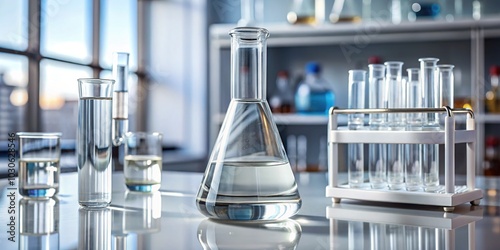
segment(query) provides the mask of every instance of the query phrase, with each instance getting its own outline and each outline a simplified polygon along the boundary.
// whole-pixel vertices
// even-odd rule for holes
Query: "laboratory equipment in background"
[[[287,14],[287,21],[291,24],[320,24],[324,22],[325,8],[325,0],[293,0],[292,6],[292,10]]]
[[[500,176],[500,158],[499,152],[500,154],[499,148],[500,142],[499,138],[498,138],[494,136],[488,136],[485,141],[485,152],[483,166],[483,172],[485,176]]]
[[[79,95],[78,127],[76,148],[78,173],[79,179],[78,186],[79,198],[79,204],[88,207],[104,207],[109,205],[111,201],[112,191],[112,123],[112,97],[114,80],[98,79],[78,79]]]
[[[321,66],[316,62],[309,62],[305,68],[306,73],[304,79],[299,84],[295,94],[295,109],[297,113],[308,114],[327,114],[330,108],[335,105],[335,94],[332,85],[321,76]]]
[[[282,70],[278,72],[276,82],[276,88],[275,92],[269,99],[269,104],[273,113],[293,113],[293,90],[289,79],[289,75],[287,71]]]
[[[364,182],[364,144],[348,144],[348,162],[347,166],[348,170],[348,180],[350,187],[359,188]],[[366,71],[362,70],[349,70],[348,87],[348,108],[353,109],[365,109],[365,85]],[[364,124],[364,114],[350,114],[348,117],[348,130],[358,130],[363,128]]]
[[[357,22],[361,22],[361,6],[357,6],[362,3],[361,1],[345,0],[335,0],[331,11],[329,17],[330,22],[333,23],[349,22],[353,23]]]
[[[486,106],[487,112],[494,113],[500,113],[500,89],[499,82],[500,70],[500,66],[494,65],[492,65],[489,70],[490,78],[490,82],[491,88],[490,90],[486,92]]]
[[[216,219],[245,221],[276,220],[282,220],[296,214],[301,206],[301,200],[296,182],[270,109],[266,99],[266,86],[267,40],[269,33],[266,29],[251,27],[239,27],[230,31],[231,39],[231,100],[224,120],[207,165],[196,199],[198,209],[205,216]]]

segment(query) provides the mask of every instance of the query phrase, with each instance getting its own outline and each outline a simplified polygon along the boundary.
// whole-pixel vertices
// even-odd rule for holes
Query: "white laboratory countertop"
[[[37,201],[22,199],[14,188],[10,190],[6,179],[0,180],[1,195],[0,201],[0,245],[2,250],[17,249],[28,245],[40,250],[42,245],[51,247],[43,249],[83,249],[78,245],[96,246],[102,249],[305,249],[311,250],[318,249],[500,249],[500,205],[497,193],[487,192],[480,206],[465,204],[458,206],[453,213],[446,213],[439,207],[379,203],[344,200],[339,204],[333,204],[331,199],[325,197],[326,173],[302,173],[295,175],[303,202],[302,207],[297,215],[288,220],[274,223],[251,223],[229,224],[209,220],[199,213],[195,204],[195,197],[203,174],[165,171],[163,175],[162,186],[159,193],[151,194],[127,193],[122,173],[113,174],[113,201],[109,209],[94,211],[80,210],[77,200],[77,173],[65,173],[61,175],[61,188],[56,200]],[[15,216],[15,243],[8,240],[10,216]],[[8,214],[11,204],[8,194],[16,192],[15,214]]]

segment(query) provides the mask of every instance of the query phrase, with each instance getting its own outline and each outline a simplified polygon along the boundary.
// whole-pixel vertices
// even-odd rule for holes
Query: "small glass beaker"
[[[112,244],[112,236],[112,219],[111,221],[112,214],[110,209],[106,207],[88,207],[82,206],[79,208],[78,243],[78,249],[94,249],[111,250]]]
[[[77,142],[76,146],[79,183],[79,204],[83,206],[96,207],[108,206],[111,201],[112,185],[112,100],[114,80],[96,79],[78,79],[79,89]]]
[[[19,201],[20,206],[19,214],[20,222],[19,230],[20,234],[19,249],[59,249],[59,202],[56,198],[40,199],[26,199],[24,198]]]
[[[61,133],[39,133],[19,132],[17,135],[19,139],[19,191],[22,196],[29,197],[51,197],[58,193],[59,188],[60,166],[60,158],[61,152],[60,141]]]
[[[124,169],[125,183],[128,189],[132,191],[148,192],[157,191],[161,187],[162,164],[162,133],[128,132],[125,139],[125,146]]]
[[[259,220],[279,220],[287,218],[297,213],[301,206],[301,200],[292,170],[266,98],[266,42],[269,32],[262,28],[241,27],[231,30],[231,100],[219,134],[213,149],[201,184],[196,199],[198,210],[206,216],[217,219],[252,221]]]

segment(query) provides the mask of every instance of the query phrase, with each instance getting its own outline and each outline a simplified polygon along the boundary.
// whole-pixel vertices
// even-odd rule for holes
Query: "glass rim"
[[[115,82],[116,81],[112,79],[108,79],[92,78],[79,78],[76,80],[80,83],[84,83],[83,82],[91,84],[114,84]]]
[[[387,61],[383,63],[385,64],[383,65],[388,66],[398,66],[398,67],[403,65],[404,63],[400,61]]]
[[[250,38],[249,36],[256,39],[263,36],[267,38],[270,34],[268,30],[264,28],[258,27],[237,27],[235,28],[230,30],[229,33],[230,36],[237,35],[241,35],[246,38]]]
[[[424,58],[419,58],[418,61],[423,62],[436,62],[440,60],[437,58],[430,57],[426,57]]]
[[[456,66],[455,65],[449,64],[440,64],[436,65],[437,68],[442,69],[452,69]]]
[[[57,132],[19,132],[15,134],[20,138],[54,138],[58,139],[61,138],[62,134],[63,133]]]

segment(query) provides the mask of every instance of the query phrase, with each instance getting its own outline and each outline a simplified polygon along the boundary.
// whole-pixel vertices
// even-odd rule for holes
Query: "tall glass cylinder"
[[[207,217],[218,219],[246,221],[267,220],[279,220],[287,218],[297,213],[302,204],[293,173],[291,168],[276,125],[273,120],[270,108],[266,99],[266,72],[267,52],[266,41],[269,34],[267,30],[261,28],[241,27],[231,30],[231,100],[219,134],[213,149],[201,184],[196,199],[198,210]]]
[[[77,147],[76,149],[78,161],[77,161],[79,180],[79,202],[81,206],[96,207],[105,207],[111,202],[112,172],[112,162],[111,158],[112,140],[112,97],[114,80],[94,79],[78,79],[79,87],[79,105],[77,136]]]
[[[387,150],[387,144],[369,144],[369,158],[368,162],[369,176],[369,180],[371,187],[377,189],[387,187],[387,166],[385,162]],[[369,109],[386,108],[385,99],[385,66],[381,64],[370,64],[369,66],[368,88],[369,92]],[[383,114],[369,114],[369,122],[370,130],[382,130],[385,123]]]
[[[386,92],[387,108],[403,108],[407,105],[405,103],[406,89],[405,82],[402,81],[402,70],[403,62],[394,61],[383,63],[386,67]],[[405,164],[404,155],[404,144],[388,144],[387,149],[387,178],[389,189],[402,189],[404,186],[404,162]],[[404,130],[406,117],[403,113],[389,113],[387,116],[386,128],[390,130]]]
[[[441,103],[440,100],[440,87],[436,76],[437,68],[437,62],[440,60],[436,58],[420,58],[420,80],[423,91],[422,99],[424,108],[440,108]],[[423,183],[425,191],[433,192],[439,187],[439,144],[426,144],[422,146],[422,165]],[[423,130],[439,130],[439,114],[431,113],[426,114],[428,115],[424,115],[423,124]]]
[[[405,179],[406,189],[409,191],[415,191],[420,189],[422,185],[422,157],[421,150],[423,145],[419,144],[406,144],[406,164]],[[422,87],[419,80],[420,72],[419,68],[410,68],[406,70],[408,74],[407,89],[407,108],[422,108]],[[422,130],[422,120],[423,116],[422,113],[407,113],[407,130],[414,131]]]
[[[364,181],[364,155],[363,144],[348,144],[348,178],[350,187],[361,187]],[[365,108],[365,83],[366,71],[362,70],[349,70],[348,104],[348,108],[353,109],[361,109]],[[348,128],[351,130],[358,130],[362,128],[364,124],[364,114],[350,114],[348,117]]]

